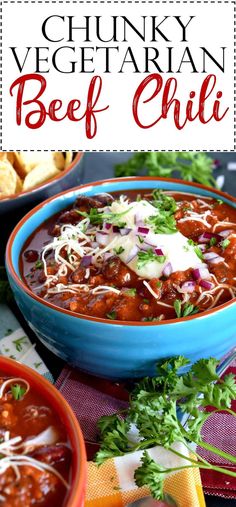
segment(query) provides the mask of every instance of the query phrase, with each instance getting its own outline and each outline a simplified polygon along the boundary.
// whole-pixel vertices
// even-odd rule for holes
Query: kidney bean
[[[68,461],[68,464],[69,463],[71,456],[71,452],[69,448],[64,445],[56,445],[52,446],[47,446],[41,447],[37,449],[31,453],[31,456],[40,461],[45,462],[43,463],[54,464],[63,461]]]
[[[25,258],[27,262],[31,263],[35,262],[39,259],[39,255],[38,251],[34,250],[28,250],[24,252],[24,258]]]

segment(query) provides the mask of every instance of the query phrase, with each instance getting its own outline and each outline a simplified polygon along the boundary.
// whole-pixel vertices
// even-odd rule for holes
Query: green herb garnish
[[[155,189],[152,193],[152,205],[156,207],[160,211],[164,211],[170,213],[168,214],[173,214],[177,211],[177,206],[176,202],[174,198],[166,194],[162,191],[159,189]]]
[[[21,337],[12,341],[13,345],[14,344],[17,351],[20,352],[23,350],[23,346],[26,342],[27,339],[26,336],[22,336],[24,337]]]
[[[144,238],[142,238],[142,237],[138,235],[139,236],[137,236],[140,243],[142,244],[144,242]]]
[[[204,259],[202,250],[201,250],[199,246],[195,246],[194,249],[194,250],[196,254],[201,260]]]
[[[220,244],[220,247],[221,245],[222,249],[226,249],[229,245],[230,244],[230,240],[228,239],[224,239]]]
[[[90,223],[94,225],[100,225],[105,221],[121,228],[126,226],[126,222],[119,220],[133,208],[130,208],[124,211],[119,213],[107,212],[100,212],[95,208],[91,208],[87,214],[87,212],[83,212],[77,209],[75,211],[82,216],[89,219]]]
[[[145,173],[149,176],[162,177],[171,177],[174,171],[178,173],[180,178],[187,181],[195,181],[204,185],[216,187],[216,181],[213,175],[213,170],[214,164],[212,159],[204,153],[188,152],[173,152],[169,153],[163,152],[152,152],[148,153],[135,153],[128,161],[115,166],[115,176],[119,177],[130,176],[134,176],[141,173]]]
[[[154,230],[155,233],[174,234],[177,230],[176,223],[175,219],[174,214],[177,208],[175,200],[171,197],[159,190],[154,190],[152,194],[153,201],[151,201],[153,206],[157,207],[157,214],[153,215],[146,220],[146,223],[150,224]]]
[[[121,245],[120,247],[114,248],[114,252],[118,255],[122,254],[125,250]]]
[[[34,266],[36,268],[34,269],[39,269],[43,268],[43,261],[41,260],[37,260]]]
[[[142,269],[147,263],[152,262],[164,263],[166,259],[166,256],[162,255],[156,255],[151,248],[146,251],[139,251],[138,254],[138,260],[137,265],[138,269]]]
[[[15,385],[11,385],[11,392],[15,400],[20,400],[24,395],[26,391],[26,388],[23,387],[18,384],[13,384]]]
[[[217,242],[217,239],[214,237],[213,236],[210,240],[209,245],[211,246],[215,246]]]
[[[190,238],[187,240],[187,243],[191,246],[195,246],[198,244],[195,242]]]
[[[106,317],[111,320],[115,320],[117,316],[115,311],[111,311],[111,312],[106,314]]]
[[[206,450],[212,452],[218,457],[223,458],[235,465],[236,461],[236,456],[215,447],[203,439],[201,431],[204,422],[216,411],[224,411],[236,417],[236,413],[231,408],[231,403],[236,397],[236,387],[234,375],[231,373],[219,379],[216,369],[219,363],[215,358],[201,359],[190,367],[187,373],[183,373],[182,369],[189,365],[189,360],[181,356],[166,360],[162,360],[158,363],[156,376],[145,378],[136,384],[129,398],[129,405],[122,413],[122,417],[118,414],[101,417],[98,422],[101,440],[101,445],[95,459],[99,465],[110,458],[127,454],[137,451],[143,451],[140,467],[135,470],[135,481],[138,486],[148,486],[154,499],[164,500],[163,484],[166,474],[180,469],[197,468],[216,471],[236,478],[236,471],[210,463],[205,459],[200,458],[196,450],[196,445]],[[185,460],[180,468],[169,465],[165,467],[151,458],[147,450],[157,445],[161,446]],[[174,442],[181,442],[184,447],[191,448],[191,454],[194,454],[194,460],[190,455],[182,454],[181,450],[177,452],[173,446]],[[130,430],[132,425],[135,425],[139,433],[139,439],[136,443],[130,439]],[[211,406],[216,410],[208,412],[206,407]],[[180,410],[184,417],[179,419]],[[203,412],[200,407],[206,408]]]
[[[135,288],[128,288],[130,289],[126,289],[124,292],[124,294],[129,296],[134,297],[136,295],[137,291],[137,289]]]
[[[199,310],[198,307],[194,306],[194,305],[187,302],[182,306],[182,304],[181,300],[177,299],[176,299],[174,303],[174,307],[176,314],[178,318],[185,317],[196,314],[198,311]]]
[[[156,215],[151,216],[145,221],[153,227],[155,233],[172,234],[176,232],[177,232],[176,222],[174,216],[170,215],[170,216],[165,214],[167,213],[163,212]]]

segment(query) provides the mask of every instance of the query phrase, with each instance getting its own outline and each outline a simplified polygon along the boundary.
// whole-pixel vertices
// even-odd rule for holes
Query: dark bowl
[[[6,217],[1,233],[0,261],[4,260],[3,259],[5,247],[9,234],[20,219],[36,205],[48,198],[53,196],[62,191],[70,188],[78,184],[81,179],[83,171],[83,164],[84,160],[83,153],[77,153],[72,162],[67,168],[58,175],[48,180],[44,183],[33,188],[28,191],[17,194],[0,200],[0,217],[2,216]]]

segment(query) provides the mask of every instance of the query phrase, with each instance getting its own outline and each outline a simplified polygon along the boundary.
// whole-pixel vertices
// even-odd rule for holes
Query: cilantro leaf
[[[176,314],[178,318],[185,317],[196,314],[198,311],[199,310],[198,307],[188,302],[185,303],[182,308],[182,304],[181,300],[177,299],[176,299],[174,303],[174,307]]]
[[[13,384],[15,385],[11,385],[11,392],[15,400],[20,400],[24,395],[26,391],[26,388],[23,387],[18,384]]]
[[[174,302],[174,307],[177,317],[180,318],[181,316],[181,300],[177,299]]]
[[[41,260],[37,260],[34,266],[36,268],[34,269],[39,269],[43,268],[43,261]]]
[[[152,262],[164,263],[166,259],[166,256],[162,255],[157,255],[151,248],[145,251],[139,251],[138,254],[138,260],[137,264],[138,268],[139,269],[143,268],[147,263]]]
[[[122,254],[125,250],[121,245],[120,247],[114,248],[114,252],[118,255]]]
[[[155,189],[152,193],[152,205],[156,207],[159,211],[164,211],[169,213],[170,215],[175,213],[177,209],[177,205],[176,202],[174,198],[164,193],[164,192],[159,189]]]
[[[129,442],[127,434],[130,428],[130,424],[128,420],[124,420],[115,414],[111,416],[105,416],[101,417],[98,424],[101,434],[102,439],[102,443],[100,449],[95,456],[95,460],[97,464],[101,464],[108,458],[116,456],[121,456],[130,450]]]
[[[227,410],[232,415],[236,415],[230,407],[232,400],[236,398],[236,385],[234,375],[230,374],[221,379],[217,376],[217,369],[218,362],[215,358],[202,359],[190,366],[188,371],[181,373],[181,369],[189,365],[189,360],[182,356],[161,360],[157,363],[157,375],[153,377],[146,377],[136,384],[130,395],[129,405],[125,411],[124,419],[119,415],[107,416],[100,419],[99,424],[102,443],[96,458],[97,463],[101,464],[108,458],[118,456],[138,450],[144,451],[141,460],[141,465],[135,472],[135,481],[138,486],[148,485],[153,497],[157,499],[163,499],[163,481],[165,474],[179,468],[165,468],[151,459],[146,450],[156,445],[162,446],[175,454],[174,442],[181,442],[185,445],[193,442],[219,456],[227,459],[232,463],[236,463],[236,457],[211,445],[204,441],[201,435],[202,425],[212,414],[206,410],[202,411],[199,407],[205,407],[210,404],[217,410]],[[214,465],[204,460],[204,464],[189,459],[189,463],[186,467],[202,467],[227,473],[226,469]],[[130,439],[130,433],[131,425],[135,425],[139,434],[139,439],[135,442]],[[184,419],[179,419],[179,409],[185,415]],[[178,455],[188,460],[188,456],[183,456],[178,450]],[[235,471],[228,474],[236,477]]]
[[[131,296],[129,297],[134,297],[136,295],[137,291],[137,289],[135,288],[129,288],[125,290],[124,293],[126,295]]]
[[[165,469],[153,460],[145,450],[140,460],[142,464],[139,468],[135,470],[134,476],[136,484],[140,487],[148,485],[153,498],[158,499],[164,499],[164,495],[163,488],[164,484],[165,474],[163,473]]]
[[[165,152],[150,152],[146,153],[135,153],[129,160],[121,164],[115,166],[115,177],[132,176],[140,174],[146,174],[150,176],[161,177],[170,177],[177,172],[179,177],[187,181],[195,181],[204,185],[216,187],[216,181],[213,175],[213,168],[214,166],[212,158],[204,153],[188,152],[173,152],[169,153]]]
[[[129,212],[132,208],[131,207],[126,210],[122,212],[118,213],[102,211],[98,211],[98,209],[96,208],[91,208],[88,212],[84,212],[77,209],[75,211],[79,214],[85,218],[88,218],[91,224],[96,225],[101,225],[105,221],[121,228],[126,226],[126,222],[121,221],[121,218]]]
[[[107,312],[106,317],[111,320],[115,320],[117,315],[116,316],[116,312],[114,311],[112,311],[108,313]]]
[[[145,221],[153,227],[155,233],[172,234],[176,232],[177,230],[176,223],[175,219],[173,215],[167,215],[163,212],[161,213],[157,213],[159,214],[151,216]]]
[[[218,379],[219,378],[216,372],[216,367],[218,366],[219,362],[218,360],[214,358],[209,358],[211,359],[201,359],[194,364],[191,369],[192,372],[194,376],[201,379],[201,381],[208,383]]]
[[[220,245],[222,249],[226,249],[230,244],[230,240],[226,238],[226,239],[223,240],[220,244]]]

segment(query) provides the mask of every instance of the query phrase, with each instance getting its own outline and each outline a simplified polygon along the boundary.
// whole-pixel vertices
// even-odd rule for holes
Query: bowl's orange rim
[[[72,449],[75,458],[74,467],[75,468],[73,480],[71,486],[72,490],[69,493],[66,507],[78,507],[78,500],[84,500],[87,474],[87,470],[86,466],[87,460],[85,445],[85,443],[80,425],[72,409],[69,404],[58,390],[48,380],[31,368],[10,358],[2,356],[0,358],[0,370],[2,365],[7,367],[11,370],[21,370],[24,377],[24,372],[31,378],[36,380],[36,383],[40,385],[51,395],[56,398],[63,412],[69,423],[71,432],[72,438],[75,444]]]
[[[42,305],[61,313],[88,321],[100,323],[112,326],[112,325],[125,326],[158,326],[176,324],[176,323],[183,324],[187,321],[201,319],[208,315],[221,311],[235,303],[236,297],[225,303],[219,306],[194,315],[182,318],[170,319],[165,321],[155,322],[126,321],[112,320],[79,314],[57,306],[41,298],[32,292],[24,282],[19,277],[15,271],[13,266],[11,254],[12,246],[16,235],[22,226],[32,215],[43,207],[48,203],[68,193],[79,190],[99,186],[108,183],[116,183],[129,181],[133,182],[137,181],[158,181],[181,184],[205,190],[210,191],[218,196],[236,203],[236,198],[220,190],[196,183],[188,182],[182,180],[171,178],[143,177],[129,177],[106,179],[81,185],[59,193],[54,196],[47,199],[35,207],[22,218],[13,230],[8,241],[6,251],[6,260],[7,266],[11,274],[17,285],[33,299]]]
[[[12,201],[16,199],[20,199],[20,198],[29,194],[33,194],[39,190],[45,189],[45,188],[49,186],[55,181],[57,181],[61,179],[72,170],[77,163],[80,162],[84,154],[83,152],[78,152],[75,157],[66,169],[60,171],[60,174],[57,175],[52,177],[44,182],[35,186],[30,189],[29,190],[10,195],[0,199],[0,203],[8,201]]]

